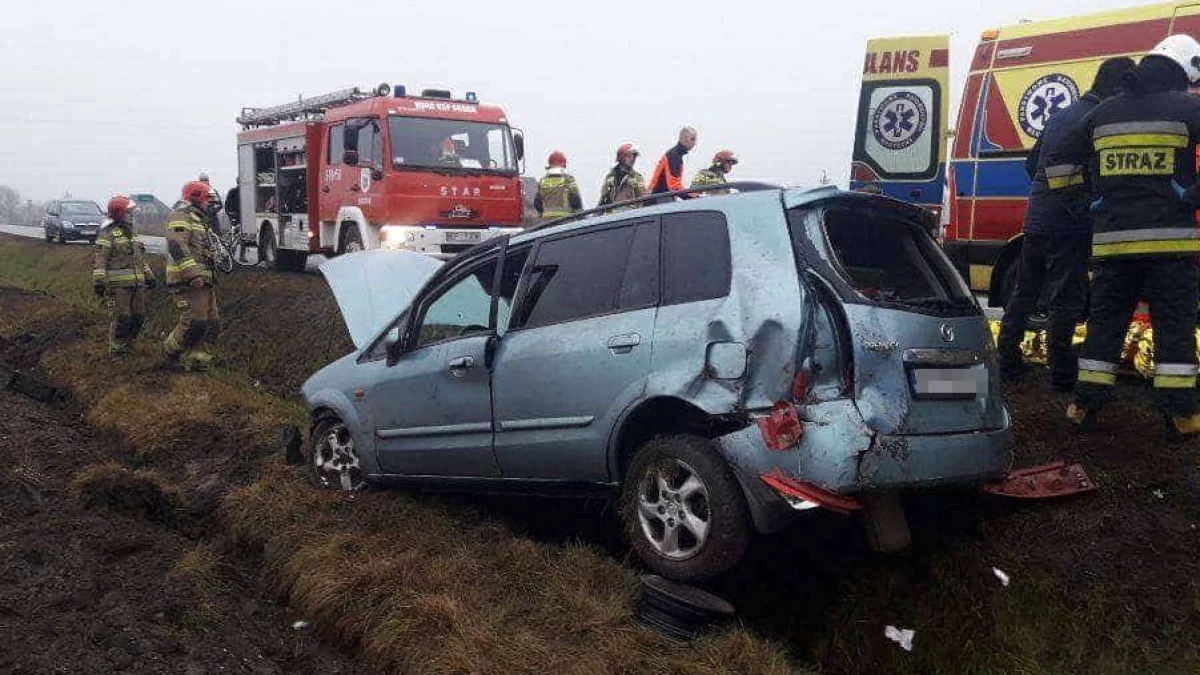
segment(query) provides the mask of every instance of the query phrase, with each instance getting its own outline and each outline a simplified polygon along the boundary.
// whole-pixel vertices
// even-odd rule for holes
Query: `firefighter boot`
[[[1066,414],[1067,421],[1081,431],[1086,432],[1094,430],[1096,423],[1096,410],[1087,408],[1077,403],[1071,403],[1068,408]]]
[[[211,366],[212,356],[206,352],[199,350],[193,350],[184,353],[181,360],[184,370],[188,372],[208,372]]]
[[[1164,419],[1167,439],[1171,441],[1180,441],[1187,437],[1195,436],[1200,434],[1200,412],[1189,416],[1176,416],[1164,415]]]

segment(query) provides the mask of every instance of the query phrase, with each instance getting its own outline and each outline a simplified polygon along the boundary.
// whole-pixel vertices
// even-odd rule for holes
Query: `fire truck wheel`
[[[277,256],[277,252],[274,234],[272,230],[268,227],[263,227],[260,232],[259,236],[258,251],[259,261],[270,266],[274,266]]]
[[[351,224],[345,227],[342,237],[339,253],[351,253],[363,250],[363,245],[357,227]]]

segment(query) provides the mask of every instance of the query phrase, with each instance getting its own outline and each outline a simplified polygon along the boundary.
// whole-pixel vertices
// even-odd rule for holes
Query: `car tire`
[[[321,490],[344,492],[353,492],[363,489],[366,485],[366,479],[354,440],[344,422],[334,417],[325,417],[318,421],[304,450],[304,458],[310,485]]]
[[[52,243],[54,239],[53,235],[48,227],[44,227],[44,238],[47,243]]]
[[[730,469],[709,440],[691,434],[653,437],[637,450],[626,473],[621,496],[620,510],[627,538],[635,552],[654,572],[671,579],[685,581],[705,579],[729,570],[739,563],[748,545],[751,534],[749,511],[739,484]]]
[[[67,244],[67,239],[65,233],[60,229],[58,233],[58,243],[63,245]]]
[[[357,226],[353,225],[349,225],[343,231],[339,248],[339,253],[351,253],[364,250],[363,244]]]

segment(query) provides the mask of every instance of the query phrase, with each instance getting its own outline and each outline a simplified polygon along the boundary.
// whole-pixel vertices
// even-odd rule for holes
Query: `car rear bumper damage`
[[[858,509],[855,494],[877,491],[930,487],[942,485],[976,485],[1004,474],[1011,466],[1011,452],[1007,413],[1002,428],[969,432],[916,435],[879,435],[864,424],[852,400],[797,407],[803,435],[789,447],[773,450],[760,425],[750,425],[714,440],[735,473],[744,491],[757,528],[764,533],[782,530],[795,512],[819,506],[844,513]]]

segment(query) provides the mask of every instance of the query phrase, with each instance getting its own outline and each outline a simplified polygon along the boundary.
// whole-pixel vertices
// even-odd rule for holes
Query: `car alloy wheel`
[[[345,424],[338,422],[325,428],[324,433],[315,440],[312,456],[312,468],[314,480],[319,488],[350,492],[362,489],[365,484],[364,473],[352,437]]]
[[[711,515],[708,489],[695,470],[681,459],[666,458],[642,476],[637,488],[637,513],[640,526],[646,539],[659,555],[671,561],[687,560],[702,549],[708,537]]]

